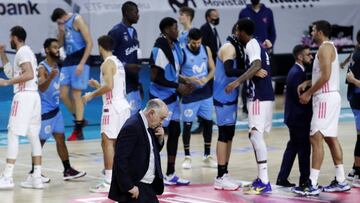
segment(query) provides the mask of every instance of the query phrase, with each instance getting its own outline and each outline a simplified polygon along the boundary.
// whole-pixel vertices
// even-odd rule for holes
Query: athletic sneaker
[[[182,168],[185,169],[191,169],[192,165],[191,164],[192,160],[190,156],[185,156],[185,157],[182,163]]]
[[[27,178],[24,182],[21,182],[21,187],[25,188],[38,189],[42,189],[44,188],[41,176],[39,177],[34,177],[33,174],[29,174]]]
[[[339,183],[336,179],[336,178],[332,181],[331,181],[330,185],[323,187],[323,191],[326,192],[342,192],[347,191],[351,189],[350,185],[349,185],[345,179],[343,182]]]
[[[360,179],[359,175],[355,175],[353,180],[352,185],[354,187],[360,187]]]
[[[104,193],[109,192],[110,188],[110,183],[109,183],[104,180],[105,181],[103,181],[95,186],[90,188],[90,190],[89,188],[90,192],[97,193]]]
[[[73,141],[80,140],[84,140],[83,131],[81,130],[74,129],[72,133],[68,138],[67,141]]]
[[[352,181],[354,178],[355,173],[355,169],[351,169],[351,170],[348,174],[346,178],[347,180]]]
[[[239,185],[235,183],[231,180],[227,174],[225,174],[221,177],[217,178],[215,178],[214,184],[214,188],[217,190],[231,190],[229,191],[237,190],[239,187]]]
[[[190,183],[190,181],[186,179],[183,179],[179,177],[174,173],[175,174],[167,175],[169,176],[165,175],[164,178],[164,184],[169,186],[174,185],[189,185]]]
[[[70,168],[64,171],[63,175],[64,175],[63,179],[66,180],[71,180],[76,179],[82,177],[86,175],[86,172],[82,171],[78,171],[74,169],[71,166]]]
[[[207,155],[203,157],[202,166],[204,167],[213,168],[217,168],[217,163],[213,158],[211,155]]]
[[[13,178],[11,177],[6,177],[2,174],[0,177],[0,189],[10,189],[14,188],[15,184],[14,186]]]
[[[320,194],[320,190],[321,190],[318,185],[314,186],[312,185],[310,180],[308,180],[308,181],[297,187],[293,187],[291,191],[296,194],[304,196],[318,196]]]
[[[271,185],[269,181],[267,184],[265,184],[263,183],[260,178],[256,178],[258,179],[255,179],[250,187],[250,188],[247,192],[247,193],[254,194],[260,194],[271,193],[272,191]]]
[[[42,174],[41,175],[41,179],[43,183],[48,183],[52,180],[50,178],[45,176]]]

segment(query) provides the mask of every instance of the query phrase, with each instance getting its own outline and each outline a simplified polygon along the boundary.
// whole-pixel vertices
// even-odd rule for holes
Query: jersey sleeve
[[[20,65],[27,62],[31,62],[31,52],[27,50],[22,49],[22,51],[21,49],[18,53],[18,64],[17,64],[20,68]]]
[[[170,63],[169,62],[167,58],[162,50],[158,48],[154,48],[153,51],[153,59],[154,63],[153,65],[157,66],[163,69],[165,69],[165,66]]]
[[[259,44],[255,39],[251,39],[247,44],[245,50],[245,52],[248,57],[250,65],[253,61],[257,60],[261,60],[261,49]]]

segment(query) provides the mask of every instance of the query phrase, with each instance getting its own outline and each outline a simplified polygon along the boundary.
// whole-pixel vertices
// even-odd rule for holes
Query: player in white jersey
[[[113,160],[116,140],[121,128],[125,122],[130,116],[130,106],[127,101],[126,96],[125,71],[121,62],[112,54],[113,46],[113,39],[109,36],[105,35],[98,38],[99,51],[104,61],[101,66],[100,83],[93,79],[88,82],[90,86],[96,89],[95,91],[87,93],[83,96],[83,102],[85,103],[98,96],[102,96],[103,100],[103,109],[101,121],[101,127],[102,147],[104,155],[105,179],[104,181],[94,187],[89,188],[91,192],[109,192],[112,175]]]
[[[0,54],[2,62],[4,65],[5,73],[10,80],[0,79],[0,86],[14,85],[14,93],[8,127],[8,144],[6,164],[4,172],[0,177],[0,189],[7,189],[14,188],[13,177],[13,169],[18,154],[19,142],[19,136],[27,136],[28,139],[31,145],[32,153],[32,158],[34,165],[34,174],[24,182],[21,183],[21,187],[30,188],[43,189],[43,184],[41,178],[41,154],[42,156],[41,146],[39,138],[39,134],[41,123],[41,106],[40,97],[38,93],[37,76],[37,62],[34,54],[30,47],[25,44],[26,32],[22,26],[16,26],[10,29],[10,40],[11,48],[16,50],[16,54],[14,60],[14,65],[12,68],[5,53],[5,46],[0,44]]]
[[[341,104],[341,98],[339,92],[339,64],[337,51],[333,43],[328,40],[331,32],[331,26],[329,22],[321,20],[313,23],[312,34],[313,40],[320,46],[314,60],[312,76],[312,81],[304,81],[298,88],[300,103],[307,104],[313,96],[313,114],[311,123],[310,140],[312,148],[312,167],[310,173],[310,180],[299,187],[294,188],[293,192],[303,195],[318,195],[320,192],[317,182],[324,156],[323,141],[325,140],[330,149],[336,172],[335,180],[333,180],[329,186],[322,187],[324,192],[340,192],[350,190],[350,187],[346,181],[344,173],[342,148],[337,138],[337,130]],[[309,86],[310,88],[306,90]]]

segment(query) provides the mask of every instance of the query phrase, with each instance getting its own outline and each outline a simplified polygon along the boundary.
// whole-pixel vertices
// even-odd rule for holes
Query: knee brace
[[[219,133],[218,140],[220,142],[222,142],[227,143],[226,128],[226,126],[218,126]]]
[[[232,141],[235,134],[235,125],[229,125],[231,126],[226,126],[227,130],[227,134],[226,135],[227,137],[227,141]]]
[[[10,159],[16,159],[18,154],[19,146],[19,139],[18,135],[16,135],[10,130],[9,129],[8,136],[7,135],[8,139],[7,158]]]
[[[32,156],[41,156],[42,154],[42,149],[40,141],[39,136],[35,135],[29,135],[31,136],[27,136],[29,141],[31,145],[32,152]]]
[[[249,134],[249,138],[252,144],[254,149],[257,162],[260,163],[266,162],[267,158],[267,150],[263,134],[256,130],[251,130],[251,132]]]

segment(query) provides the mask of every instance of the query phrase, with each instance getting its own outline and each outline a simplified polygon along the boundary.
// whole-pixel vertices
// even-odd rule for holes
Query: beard
[[[60,59],[60,55],[59,52],[53,53],[55,52],[49,52],[49,56],[53,59],[56,60]]]
[[[15,49],[14,50],[16,49],[16,45],[15,42],[11,41],[10,40],[11,49]]]

